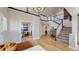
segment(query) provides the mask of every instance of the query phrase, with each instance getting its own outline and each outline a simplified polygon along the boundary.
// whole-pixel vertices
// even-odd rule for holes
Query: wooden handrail
[[[61,24],[59,23],[54,20],[52,21],[54,22],[59,25]]]
[[[12,7],[8,7],[8,8],[18,11],[30,14],[36,16],[40,17],[39,16],[39,15],[32,13],[28,12],[30,11],[25,11]],[[47,17],[46,15],[41,14],[42,16]],[[28,9],[27,8],[27,10],[28,10]]]
[[[63,19],[56,29],[56,31],[63,22]]]

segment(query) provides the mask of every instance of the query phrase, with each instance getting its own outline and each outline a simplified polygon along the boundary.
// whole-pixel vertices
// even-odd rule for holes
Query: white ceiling
[[[75,11],[79,14],[79,7],[74,7]]]
[[[46,9],[42,12],[41,13],[47,16],[49,16],[61,9],[63,8],[57,7],[43,7]],[[33,10],[33,7],[28,7],[28,10],[30,13],[39,14]],[[27,7],[13,7],[24,11],[27,11]]]

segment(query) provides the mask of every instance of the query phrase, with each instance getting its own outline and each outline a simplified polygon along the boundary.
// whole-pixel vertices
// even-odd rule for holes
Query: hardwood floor
[[[48,51],[71,51],[73,50],[69,48],[68,44],[67,44],[63,42],[53,40],[55,39],[49,36],[42,36],[41,39],[37,40],[33,42],[33,45],[38,45],[39,44],[40,45]]]
[[[19,51],[30,48],[34,46],[39,45],[45,49],[45,50],[50,51],[71,51],[73,50],[69,48],[68,44],[67,44],[63,42],[53,40],[55,39],[49,36],[42,36],[41,39],[35,40],[28,40],[30,41],[26,40],[29,39],[29,37],[23,39],[23,42],[19,44],[17,44],[17,48],[16,51]],[[30,38],[30,39],[31,39],[32,38]]]
[[[22,38],[22,42],[30,41],[34,40],[32,38],[32,36],[25,36],[27,37]]]

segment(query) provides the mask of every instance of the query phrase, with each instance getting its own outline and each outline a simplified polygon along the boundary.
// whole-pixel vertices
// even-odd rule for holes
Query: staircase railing
[[[55,32],[56,30],[55,35],[55,41],[57,36],[57,31],[61,24],[63,24],[63,19],[61,22],[57,27],[56,29],[55,27]],[[62,26],[63,28],[63,25]]]
[[[41,21],[46,21],[44,22],[52,21],[57,24],[58,24],[57,28],[53,29],[55,30],[55,40],[58,40],[56,39],[57,35],[57,31],[61,24],[62,24],[62,28],[63,26],[63,19],[60,19],[56,17],[61,15],[63,14],[52,16],[58,20],[62,20],[61,21],[59,24],[55,19],[53,21],[50,17],[50,20],[43,20],[41,17],[41,15],[39,15]]]
[[[62,21],[58,24],[57,28],[53,29],[55,30],[55,40],[58,40],[56,39],[57,37],[57,31],[61,24],[62,24],[62,28],[63,26],[63,19],[60,19],[56,17],[61,15],[63,14],[61,14],[59,15],[52,16],[58,20],[60,20]],[[59,22],[54,22],[57,24]]]

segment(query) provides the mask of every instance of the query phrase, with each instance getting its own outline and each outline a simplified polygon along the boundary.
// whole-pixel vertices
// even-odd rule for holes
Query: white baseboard
[[[68,47],[74,50],[77,50],[77,47],[73,47],[70,46]]]
[[[33,40],[37,40],[41,38],[39,37],[34,37]]]

